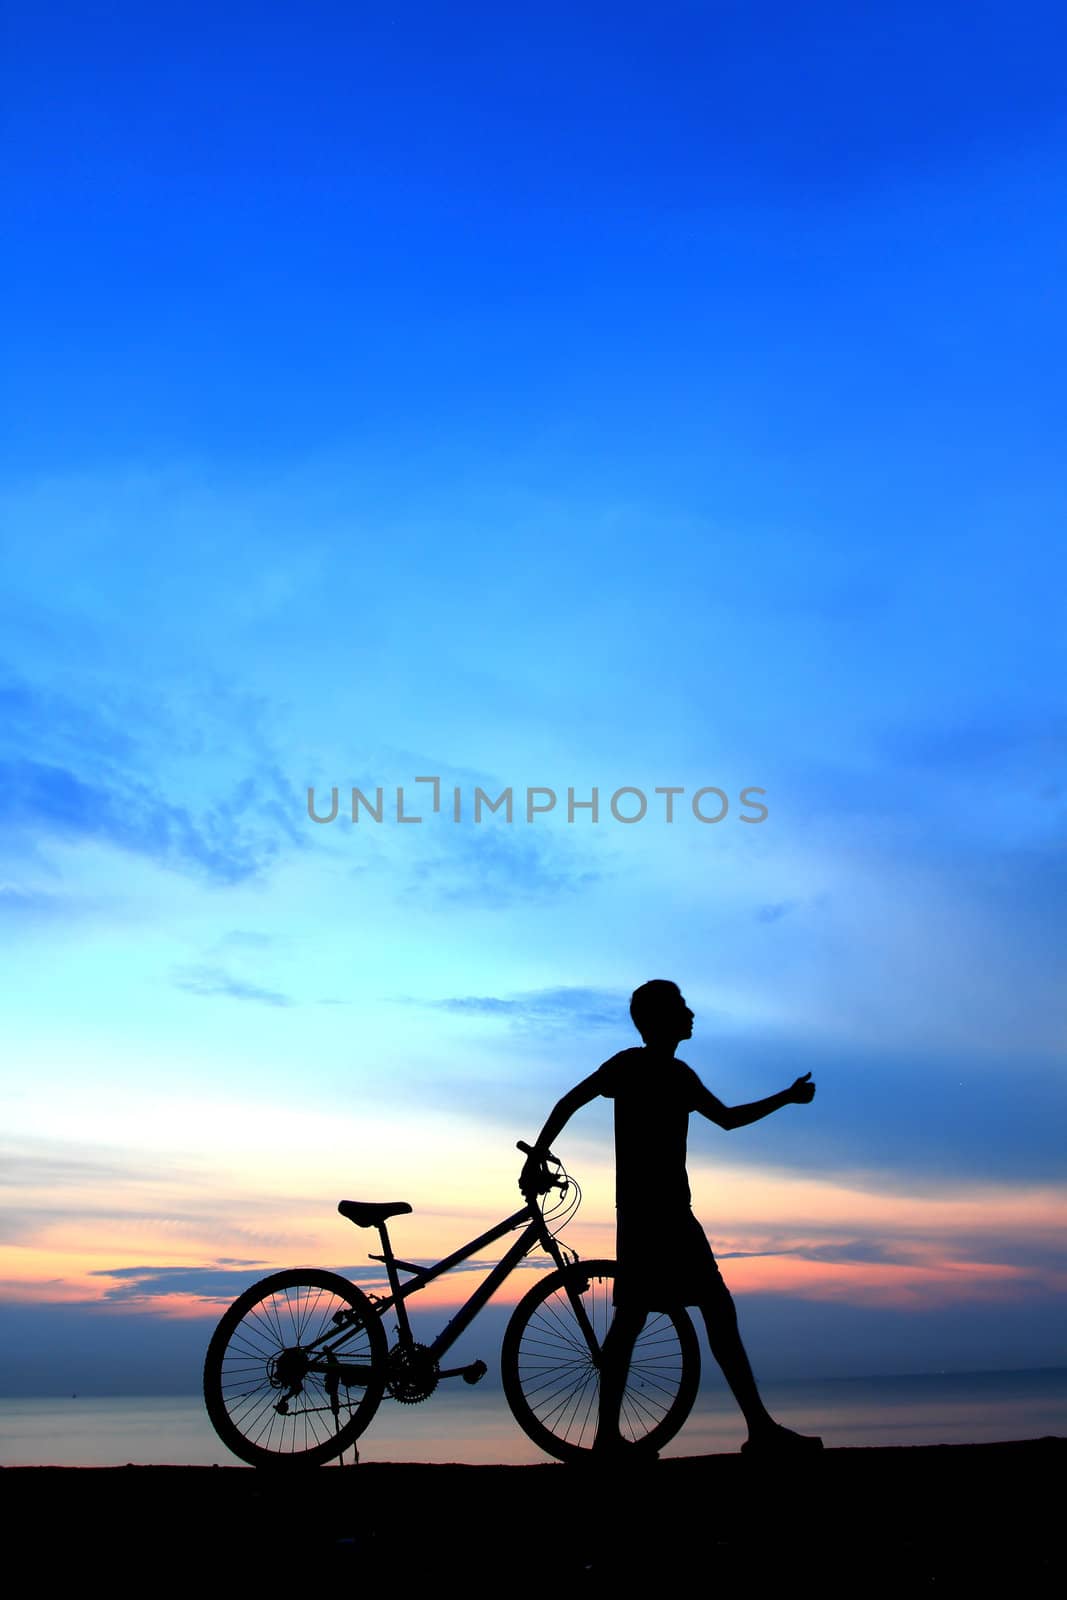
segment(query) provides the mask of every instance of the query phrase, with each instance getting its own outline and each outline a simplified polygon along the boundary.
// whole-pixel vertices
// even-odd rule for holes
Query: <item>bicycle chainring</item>
[[[404,1404],[414,1404],[426,1400],[437,1388],[439,1369],[438,1364],[425,1346],[417,1343],[405,1348],[397,1346],[390,1352],[386,1388],[391,1397]]]

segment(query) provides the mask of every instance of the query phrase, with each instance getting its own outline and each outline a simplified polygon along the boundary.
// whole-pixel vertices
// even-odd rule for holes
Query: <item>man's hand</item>
[[[531,1154],[527,1158],[519,1178],[519,1188],[525,1199],[547,1192],[551,1185],[551,1181],[544,1159],[536,1154]]]
[[[813,1100],[815,1093],[815,1086],[811,1080],[811,1073],[809,1072],[800,1077],[798,1077],[786,1092],[789,1099],[793,1102],[800,1104],[808,1104]]]

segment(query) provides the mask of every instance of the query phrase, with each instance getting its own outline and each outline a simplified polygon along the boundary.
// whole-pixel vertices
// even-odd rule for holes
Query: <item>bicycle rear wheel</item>
[[[519,1302],[506,1330],[500,1359],[505,1397],[519,1425],[538,1446],[562,1461],[580,1460],[592,1447],[596,1435],[599,1407],[599,1351],[613,1317],[614,1261],[581,1262],[549,1274]],[[650,1312],[635,1343],[620,1412],[620,1431],[624,1440],[656,1451],[676,1435],[691,1410],[699,1383],[700,1365],[699,1346],[693,1324],[683,1307],[670,1312]]]
[[[383,1395],[386,1363],[386,1338],[378,1316],[364,1293],[339,1275],[311,1268],[276,1273],[251,1287],[224,1314],[210,1342],[204,1366],[204,1395],[208,1413],[219,1437],[238,1457],[254,1465],[319,1465],[344,1451],[369,1423]]]

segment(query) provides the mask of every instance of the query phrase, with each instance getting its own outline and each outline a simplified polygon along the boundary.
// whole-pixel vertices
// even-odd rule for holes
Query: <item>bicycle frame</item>
[[[379,1225],[383,1254],[370,1258],[384,1263],[391,1291],[387,1296],[369,1295],[376,1315],[382,1317],[394,1307],[397,1313],[399,1346],[408,1348],[414,1343],[405,1301],[430,1283],[527,1221],[521,1235],[429,1346],[427,1355],[435,1362],[450,1349],[522,1259],[538,1244],[550,1255],[558,1269],[566,1264],[564,1249],[549,1231],[534,1200],[433,1266],[423,1267],[400,1261],[392,1251],[385,1222]],[[329,1361],[353,1334],[328,1334],[306,1347],[306,1351],[326,1347]],[[593,1354],[598,1357],[598,1346],[580,1297],[574,1298],[574,1310]],[[353,1384],[366,1377],[366,1369],[347,1365],[336,1372],[342,1382]],[[408,1271],[414,1275],[402,1284],[398,1272]]]
[[[384,1260],[392,1293],[378,1300],[376,1308],[382,1316],[395,1306],[401,1345],[411,1344],[412,1338],[405,1300],[440,1276],[498,1240],[528,1218],[528,1226],[429,1347],[429,1356],[436,1361],[453,1345],[522,1259],[538,1244],[546,1248],[558,1267],[563,1264],[562,1250],[547,1230],[539,1213],[534,1218],[528,1205],[430,1268],[412,1267],[397,1260],[392,1252],[384,1224],[381,1229]],[[398,1270],[410,1270],[418,1274],[404,1283],[399,1281]]]

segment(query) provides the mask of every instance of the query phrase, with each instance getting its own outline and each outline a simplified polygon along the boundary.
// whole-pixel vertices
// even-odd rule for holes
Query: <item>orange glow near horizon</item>
[[[194,1130],[168,1102],[155,1124],[189,1150],[195,1130],[201,1139],[197,1155],[157,1156],[154,1167],[135,1146],[94,1150],[72,1141],[33,1146],[43,1180],[8,1189],[9,1241],[0,1248],[0,1295],[10,1301],[102,1305],[118,1314],[145,1310],[181,1317],[216,1314],[244,1286],[282,1267],[313,1265],[370,1282],[365,1264],[378,1239],[337,1216],[338,1198],[403,1197],[414,1209],[389,1224],[393,1247],[404,1260],[433,1262],[486,1231],[518,1204],[516,1151],[464,1117],[433,1115],[402,1132],[406,1179],[397,1181],[398,1127],[384,1115],[352,1118],[302,1110],[287,1120],[285,1154],[270,1148],[270,1118],[238,1120],[220,1102],[217,1119],[200,1108]],[[1051,1186],[950,1184],[910,1194],[880,1186],[879,1175],[814,1177],[714,1160],[694,1149],[689,1158],[694,1204],[732,1288],[740,1294],[773,1294],[910,1308],[1016,1297],[1064,1286],[1062,1241],[1067,1213],[1067,1188]],[[613,1164],[606,1146],[575,1137],[567,1152],[580,1176],[585,1198],[562,1238],[585,1259],[614,1256]],[[440,1310],[463,1303],[479,1279],[475,1271],[454,1272],[418,1294],[410,1304]],[[517,1299],[531,1274],[522,1271],[503,1286],[501,1300]],[[480,1253],[481,1265],[499,1258],[515,1238],[512,1233]],[[64,1175],[58,1192],[43,1179]],[[192,1284],[174,1275],[196,1272]],[[234,1148],[234,1127],[245,1142]]]
[[[694,1164],[694,1210],[705,1224],[730,1286],[739,1294],[773,1294],[918,1309],[976,1300],[1021,1299],[1034,1289],[1063,1289],[1067,1276],[1054,1260],[1067,1214],[1067,1194],[1055,1187],[958,1189],[913,1196],[775,1172]],[[309,1194],[198,1196],[195,1210],[163,1182],[136,1191],[137,1211],[70,1215],[29,1228],[24,1243],[0,1247],[0,1294],[9,1301],[101,1305],[120,1315],[141,1311],[183,1317],[216,1315],[235,1295],[231,1282],[217,1295],[166,1286],[168,1271],[221,1271],[249,1284],[277,1269],[300,1264],[340,1270],[374,1288],[362,1263],[377,1244],[376,1233],[355,1229],[321,1204],[322,1176]],[[406,1259],[429,1262],[444,1256],[500,1219],[503,1208],[480,1203],[498,1184],[485,1177],[464,1200],[397,1218],[389,1228],[395,1250]],[[589,1202],[565,1231],[564,1240],[586,1259],[614,1255],[614,1219],[605,1199],[611,1168],[590,1163]],[[483,1253],[476,1270],[455,1271],[416,1295],[411,1306],[445,1310],[466,1300],[489,1261],[500,1258],[515,1236],[511,1234]],[[512,1276],[500,1293],[502,1303],[515,1301],[532,1279],[528,1269]],[[1048,1247],[1049,1265],[1016,1266],[1017,1254]],[[129,1272],[137,1266],[159,1277],[142,1295]]]

